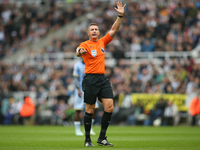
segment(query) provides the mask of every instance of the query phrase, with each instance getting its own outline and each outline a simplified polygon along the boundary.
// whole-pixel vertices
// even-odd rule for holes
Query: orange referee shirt
[[[87,53],[83,55],[82,56],[83,59],[85,64],[85,74],[104,74],[105,72],[105,47],[112,39],[109,34],[108,32],[104,37],[101,38],[97,41],[96,42],[88,40],[84,42],[83,42],[78,46],[85,48],[86,51],[87,49]]]

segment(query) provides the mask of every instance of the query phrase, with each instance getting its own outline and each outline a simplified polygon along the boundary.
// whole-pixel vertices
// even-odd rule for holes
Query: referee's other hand
[[[82,55],[87,53],[87,51],[83,48],[80,49],[80,54]]]

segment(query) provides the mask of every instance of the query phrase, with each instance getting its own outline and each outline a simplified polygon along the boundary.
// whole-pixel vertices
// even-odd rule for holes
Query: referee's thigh
[[[98,98],[101,100],[103,98],[109,99],[113,99],[113,93],[110,81],[109,81],[108,77],[104,76],[101,78],[102,83],[101,88],[101,89],[98,94]]]

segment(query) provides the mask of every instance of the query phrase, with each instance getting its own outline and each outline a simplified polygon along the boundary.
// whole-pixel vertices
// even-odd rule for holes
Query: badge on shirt
[[[105,52],[102,46],[101,48],[101,52],[104,53],[105,53]]]
[[[96,57],[97,53],[96,50],[91,50],[91,53],[93,57]]]

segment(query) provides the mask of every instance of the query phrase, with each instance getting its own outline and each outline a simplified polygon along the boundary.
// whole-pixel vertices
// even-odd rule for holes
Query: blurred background
[[[200,125],[200,103],[198,99],[200,91],[200,19],[200,0],[125,0],[121,1],[126,4],[125,12],[120,29],[113,41],[106,47],[105,52],[106,76],[108,76],[113,86],[115,108],[112,116],[111,125],[165,126]],[[66,126],[73,125],[74,113],[73,107],[74,97],[74,83],[72,73],[74,64],[81,60],[75,56],[75,48],[83,41],[88,40],[87,31],[87,26],[92,22],[98,23],[102,38],[110,28],[118,15],[114,9],[116,0],[33,0],[10,0],[0,0],[0,125],[61,125]],[[97,114],[95,124],[100,125],[104,107],[100,104]]]

